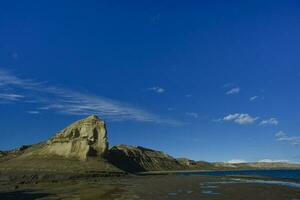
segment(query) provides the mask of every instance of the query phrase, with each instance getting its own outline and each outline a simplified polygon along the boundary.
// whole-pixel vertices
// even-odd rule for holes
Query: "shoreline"
[[[220,169],[214,170],[179,170],[161,171],[155,171],[139,172],[134,174],[152,174],[169,173],[185,173],[202,172],[208,172],[225,171],[261,171],[278,170],[287,170],[285,171],[292,170],[300,170],[299,168],[275,168],[277,169],[271,168],[267,168],[263,169],[224,169],[218,170]]]
[[[153,199],[160,200],[172,199],[176,200],[189,199],[203,199],[238,200],[242,199],[251,200],[255,199],[260,200],[270,199],[275,200],[288,200],[300,198],[300,189],[296,187],[291,187],[287,185],[273,184],[273,182],[260,182],[244,181],[249,179],[249,177],[238,177],[217,176],[203,175],[181,176],[173,174],[159,176],[155,175],[142,176],[132,175],[117,177],[92,177],[88,179],[78,179],[32,183],[28,183],[0,182],[0,199],[17,199],[21,197],[27,197],[27,199],[34,199],[35,195],[40,195],[44,200],[57,199],[74,199],[91,200],[95,199],[116,200],[132,200],[136,199],[153,200]],[[257,177],[251,177],[255,180],[262,180]],[[7,198],[12,196],[17,198]],[[244,180],[236,180],[242,178]]]

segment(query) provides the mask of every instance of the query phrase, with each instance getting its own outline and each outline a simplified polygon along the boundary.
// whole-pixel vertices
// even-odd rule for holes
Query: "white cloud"
[[[41,112],[33,110],[31,111],[27,111],[27,113],[32,114],[39,114]]]
[[[157,93],[164,93],[165,91],[165,89],[161,87],[155,86],[148,89]]]
[[[279,141],[284,141],[288,142],[293,145],[295,145],[295,146],[300,144],[300,136],[288,136],[288,134],[284,133],[286,132],[280,131],[279,132],[275,134],[276,140]]]
[[[198,113],[192,112],[186,112],[185,114],[188,116],[195,118],[198,118],[199,117]]]
[[[236,88],[233,88],[226,92],[227,95],[238,94],[240,92],[240,88],[238,87],[234,87]]]
[[[260,163],[287,163],[290,161],[286,160],[277,160],[267,159],[263,159],[258,161]]]
[[[252,98],[251,96],[249,100],[251,101],[254,101],[258,99],[258,96],[252,96]]]
[[[26,99],[24,96],[24,102],[30,102],[41,109],[65,114],[78,115],[88,115],[95,114],[108,120],[113,121],[121,121],[130,120],[146,122],[164,123],[176,125],[183,124],[176,120],[166,119],[125,103],[99,96],[87,94],[52,86],[48,84],[34,81],[30,79],[22,79],[6,71],[0,69],[0,88],[7,88],[21,90],[26,94]],[[21,98],[21,96],[16,96],[13,98]],[[163,90],[158,89],[158,93]]]
[[[37,82],[30,79],[21,79],[14,75],[4,70],[0,69],[0,87],[7,86],[17,86],[26,89],[33,89],[39,86],[41,86],[42,83]]]
[[[286,137],[286,133],[282,131],[280,131],[274,135],[276,136],[274,137],[279,138]]]
[[[22,95],[17,94],[5,93],[0,93],[0,100],[11,101],[17,101],[22,99],[23,98],[25,97]]]
[[[260,122],[261,127],[262,126],[267,125],[278,125],[279,122],[278,121],[276,118],[269,118],[271,119],[264,120]]]
[[[237,113],[235,114],[230,114],[224,117],[223,120],[226,121],[232,121],[239,124],[243,125],[250,124],[254,123],[258,118],[259,117],[253,117],[248,114],[243,114]]]
[[[240,159],[233,159],[226,162],[232,164],[246,163],[247,163],[247,161]]]

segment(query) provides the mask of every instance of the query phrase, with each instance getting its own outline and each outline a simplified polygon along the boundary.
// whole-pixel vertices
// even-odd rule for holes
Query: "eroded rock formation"
[[[72,124],[63,130],[59,132],[47,141],[47,144],[43,153],[49,154],[53,154],[63,156],[69,158],[77,158],[81,160],[85,160],[91,156],[105,156],[108,151],[108,143],[106,127],[105,123],[96,116],[92,115],[82,120],[76,122]]]
[[[153,171],[166,170],[177,170],[184,169],[184,166],[180,164],[177,160],[167,154],[163,152],[145,148],[140,146],[118,145],[111,148],[109,154],[109,161],[116,166],[126,171],[131,172]]]

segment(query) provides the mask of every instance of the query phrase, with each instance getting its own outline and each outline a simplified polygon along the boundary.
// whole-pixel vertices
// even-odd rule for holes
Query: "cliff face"
[[[63,130],[59,132],[47,141],[47,145],[42,152],[44,154],[53,154],[70,158],[77,158],[81,160],[86,160],[90,156],[97,156],[102,157],[106,155],[108,151],[108,146],[107,133],[105,123],[96,116],[93,115],[87,118],[76,122],[72,124]]]
[[[185,166],[181,164],[174,158],[160,151],[157,151],[138,146],[119,145],[111,148],[109,152],[109,161],[116,166],[126,171],[131,172],[156,171],[173,170],[181,170],[185,168]]]
[[[212,163],[207,162],[203,161],[196,161],[186,158],[177,158],[177,161],[181,163],[181,164],[185,166],[190,170],[212,170],[217,169],[217,166],[216,166]]]
[[[109,163],[105,158],[108,152],[108,144],[105,123],[96,116],[93,115],[72,124],[57,133],[47,141],[29,146],[23,146],[18,149],[4,152],[0,152],[0,175],[2,170],[8,172],[21,171],[25,173],[36,173],[41,174],[45,172],[54,173],[68,173],[83,174],[93,172],[93,173],[112,172],[122,172],[118,168]]]

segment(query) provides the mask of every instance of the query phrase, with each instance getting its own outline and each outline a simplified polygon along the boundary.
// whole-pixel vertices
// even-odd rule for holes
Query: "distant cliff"
[[[178,158],[177,160],[183,165],[187,165],[189,169],[194,170],[230,170],[251,169],[300,169],[300,164],[289,163],[279,162],[261,162],[241,163],[234,163],[218,162],[214,162],[196,161],[185,158]]]
[[[213,163],[217,168],[232,169],[300,169],[300,164],[289,163],[281,162],[261,162],[243,163],[229,163],[219,162],[217,163]]]
[[[138,146],[118,145],[111,148],[109,152],[109,156],[108,158],[111,163],[123,170],[131,172],[155,171],[176,170],[180,170],[187,169],[187,166],[182,164],[174,158],[167,154],[163,152],[150,149]]]

